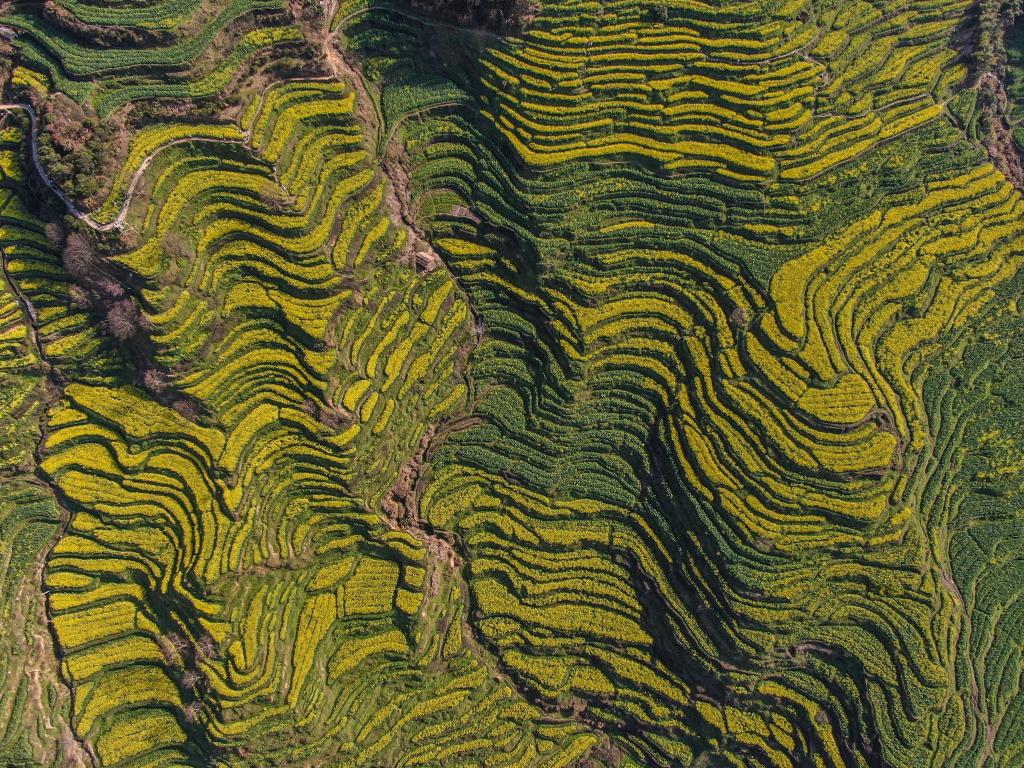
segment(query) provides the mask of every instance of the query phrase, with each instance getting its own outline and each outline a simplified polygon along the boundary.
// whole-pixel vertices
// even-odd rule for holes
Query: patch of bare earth
[[[413,536],[426,547],[429,571],[424,590],[426,603],[432,601],[439,595],[443,571],[447,571],[449,576],[458,577],[463,562],[447,534],[436,531],[424,522],[420,514],[419,503],[424,478],[422,471],[438,434],[437,425],[430,425],[421,439],[416,453],[401,468],[394,484],[381,501],[381,510],[388,526],[393,530],[400,530]]]
[[[33,750],[33,759],[41,765],[50,764],[59,753],[66,768],[85,768],[94,764],[84,747],[75,737],[68,722],[62,715],[70,706],[68,689],[60,682],[57,672],[57,656],[48,629],[44,600],[39,594],[44,558],[39,557],[31,579],[26,579],[12,602],[12,609],[7,625],[9,642],[4,650],[10,655],[10,669],[17,670],[26,686],[26,694],[19,713],[6,713],[17,718],[25,729]]]
[[[986,108],[990,121],[990,129],[984,140],[984,145],[992,162],[1018,190],[1024,191],[1024,163],[1022,163],[1021,153],[1014,140],[1011,129],[1005,117],[1009,110],[1009,100],[1002,82],[993,72],[987,72],[980,77],[978,87],[983,97],[991,106]]]
[[[385,201],[392,221],[402,224],[407,231],[406,247],[400,258],[417,271],[430,272],[442,266],[442,261],[418,225],[410,191],[409,175],[401,147],[389,145],[383,148],[384,157],[380,158],[380,168],[389,183],[385,185]],[[325,3],[325,28],[321,35],[321,44],[328,69],[337,77],[351,84],[356,93],[356,117],[364,127],[372,146],[379,149],[380,138],[385,128],[381,123],[381,118],[372,106],[375,102],[350,54],[338,49],[334,36],[327,31],[333,12],[333,5]]]

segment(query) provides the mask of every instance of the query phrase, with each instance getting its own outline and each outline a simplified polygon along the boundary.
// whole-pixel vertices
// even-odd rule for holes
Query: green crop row
[[[873,757],[848,734],[872,732],[893,765],[940,764],[957,737],[938,733],[957,713],[945,703],[963,695],[964,648],[949,577],[919,576],[921,557],[944,540],[946,523],[909,523],[928,516],[955,450],[932,442],[965,421],[948,399],[932,401],[921,384],[937,374],[941,350],[1002,309],[992,293],[1015,278],[1018,203],[1003,180],[965,147],[939,158],[953,138],[941,105],[962,70],[943,43],[962,5],[810,12],[800,7],[653,10],[615,3],[545,5],[531,29],[480,56],[471,108],[390,116],[411,157],[412,184],[424,199],[437,194],[422,223],[464,287],[485,333],[469,367],[481,396],[474,411],[482,423],[451,437],[435,458],[423,505],[435,526],[457,531],[466,549],[477,630],[520,681],[553,706],[572,700],[605,724],[643,765],[702,759],[736,765],[868,765]],[[413,60],[423,80],[446,73],[417,51],[424,41],[410,21],[383,13],[350,20],[345,31],[392,104],[401,103]],[[671,705],[678,729],[664,733],[666,697],[707,690],[708,680],[748,702],[751,717],[727,706]],[[653,656],[668,668],[642,673],[617,660],[631,641],[651,653],[633,626],[666,639]],[[749,165],[729,147],[778,161],[780,184],[757,186],[774,168]],[[714,156],[687,142],[698,126],[714,143]],[[750,685],[775,669],[778,687]],[[855,666],[876,680],[861,693]],[[634,604],[653,606],[636,623]],[[863,198],[865,177],[880,185]]]

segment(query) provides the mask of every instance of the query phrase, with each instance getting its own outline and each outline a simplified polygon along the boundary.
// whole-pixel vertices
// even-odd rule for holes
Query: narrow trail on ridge
[[[382,501],[380,510],[388,527],[408,533],[424,545],[430,565],[425,586],[425,601],[429,602],[441,595],[441,579],[454,583],[462,597],[458,617],[465,646],[501,682],[542,712],[542,720],[553,723],[575,722],[598,733],[604,733],[604,723],[591,717],[575,702],[557,706],[535,694],[501,660],[472,622],[473,603],[465,570],[467,566],[463,544],[458,534],[434,528],[422,515],[419,502],[430,476],[422,471],[429,465],[432,456],[450,435],[480,423],[470,409],[464,417],[430,425],[421,439],[417,452],[401,468],[394,484]],[[410,188],[410,182],[401,147],[395,145],[397,123],[389,129],[360,71],[336,45],[338,31],[326,35],[323,41],[324,58],[335,76],[350,83],[356,92],[356,116],[363,124],[372,146],[376,148],[378,164],[385,179],[385,200],[394,220],[406,229],[414,253],[411,265],[416,270],[422,264],[426,271],[447,267],[417,223]],[[471,306],[474,321],[473,348],[480,343],[481,327]],[[449,102],[431,106],[416,113],[457,104]],[[429,25],[428,20],[401,13]]]
[[[389,528],[407,533],[425,546],[429,566],[425,589],[427,604],[442,594],[441,582],[445,579],[457,587],[461,600],[458,616],[463,641],[467,649],[492,671],[495,677],[543,712],[544,719],[550,722],[576,721],[583,725],[598,728],[600,723],[590,721],[575,709],[559,709],[531,694],[500,661],[471,623],[472,604],[468,582],[465,575],[466,559],[458,535],[448,531],[437,530],[423,517],[420,507],[421,496],[430,476],[423,472],[434,453],[450,435],[480,422],[469,413],[461,418],[430,425],[422,437],[417,451],[401,468],[394,484],[382,500],[380,512]],[[385,180],[385,201],[395,223],[400,223],[406,230],[410,246],[413,250],[411,266],[418,270],[422,264],[427,272],[446,266],[416,222],[411,196],[408,172],[402,161],[403,154],[400,147],[392,147],[396,136],[395,126],[384,136],[387,127],[367,84],[356,66],[336,46],[338,32],[326,34],[323,41],[325,61],[335,76],[351,84],[356,93],[356,116],[364,126],[371,145],[376,149],[378,163]],[[475,330],[472,347],[480,343],[480,333]]]
[[[385,201],[395,221],[403,225],[410,236],[408,241],[414,252],[413,257],[430,272],[441,265],[442,261],[416,222],[411,197],[408,173],[402,162],[400,152],[396,153],[395,159],[389,159],[388,152],[394,138],[393,131],[384,137],[385,121],[377,106],[377,102],[356,66],[336,47],[338,32],[324,34],[323,51],[328,66],[334,76],[351,84],[356,93],[356,116],[366,129],[370,144],[374,148],[381,171],[389,183],[385,185]]]
[[[8,111],[20,110],[26,112],[30,119],[30,149],[33,165],[38,176],[54,195],[58,197],[71,215],[94,231],[103,233],[121,230],[137,188],[144,174],[156,156],[163,151],[173,146],[196,142],[223,144],[244,144],[242,140],[198,136],[184,137],[170,141],[162,145],[143,158],[125,189],[125,199],[115,218],[109,222],[102,223],[97,221],[88,213],[81,210],[48,174],[39,157],[39,123],[37,113],[31,105],[19,103],[1,103],[0,110]]]

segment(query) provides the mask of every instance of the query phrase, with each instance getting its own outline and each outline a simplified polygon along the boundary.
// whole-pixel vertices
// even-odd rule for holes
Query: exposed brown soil
[[[92,762],[82,744],[74,738],[67,721],[54,717],[54,705],[46,694],[45,677],[53,684],[59,686],[55,670],[57,656],[53,647],[52,639],[46,630],[47,620],[45,611],[40,600],[37,614],[32,621],[36,627],[31,636],[31,646],[26,649],[23,671],[28,684],[28,694],[24,712],[20,715],[23,719],[27,717],[40,723],[45,733],[58,735],[63,758],[63,765],[69,768],[84,768]],[[42,762],[49,762],[49,744],[36,744],[37,751],[36,756]],[[41,557],[36,572],[35,585],[41,584],[43,561]],[[67,689],[58,688],[58,694],[66,705],[68,696]],[[15,599],[15,605],[30,604],[31,597]],[[18,623],[20,618],[15,618],[13,622]]]
[[[466,207],[461,205],[452,205],[450,212],[450,216],[465,218],[476,224],[482,223],[481,218]]]
[[[335,76],[350,83],[356,92],[356,116],[366,130],[372,147],[383,155],[380,159],[380,167],[388,182],[385,189],[385,202],[392,220],[404,225],[408,235],[404,253],[399,257],[415,269],[430,272],[441,266],[443,262],[431,245],[417,223],[410,190],[409,176],[402,150],[388,142],[388,146],[380,147],[382,133],[385,129],[381,117],[373,107],[375,102],[351,56],[339,50],[333,36],[325,33],[322,38],[322,46],[327,66]],[[326,18],[329,25],[329,14]]]
[[[988,72],[979,78],[978,87],[984,98],[986,95],[993,106],[987,108],[991,127],[984,141],[985,147],[992,162],[1018,190],[1024,191],[1024,166],[1020,151],[1016,145],[1009,125],[1005,116],[1009,109],[1009,101],[1003,84],[994,73]]]
[[[458,554],[449,535],[435,530],[420,517],[419,500],[424,478],[422,473],[429,455],[435,447],[434,442],[439,435],[436,425],[430,425],[421,439],[417,451],[401,468],[394,484],[381,501],[381,508],[388,526],[394,530],[401,530],[411,535],[423,544],[427,550],[428,576],[424,589],[425,601],[429,602],[439,596],[443,572],[447,571],[447,577],[457,577],[464,563]]]

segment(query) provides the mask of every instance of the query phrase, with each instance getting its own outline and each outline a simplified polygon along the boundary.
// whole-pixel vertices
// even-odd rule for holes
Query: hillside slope
[[[1020,364],[1024,205],[1019,183],[1016,10],[960,2],[542,2],[515,25],[476,28],[411,5],[257,0],[11,3],[0,14],[6,48],[0,134],[0,374],[3,384],[0,606],[11,627],[0,697],[0,756],[12,765],[179,766],[1024,766]]]

